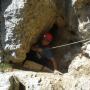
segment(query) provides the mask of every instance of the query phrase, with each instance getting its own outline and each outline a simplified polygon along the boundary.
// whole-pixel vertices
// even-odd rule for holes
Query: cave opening
[[[68,12],[69,10],[69,8],[65,7],[67,8],[63,9],[64,12],[62,12],[59,10],[58,12],[60,11],[60,13],[59,17],[63,18],[64,20],[65,18],[65,23],[66,25],[62,28],[60,24],[62,24],[62,22],[63,20],[58,18],[58,16],[57,14],[58,22],[59,22],[58,24],[56,20],[56,23],[55,21],[51,28],[49,27],[49,28],[47,27],[50,26],[48,24],[50,24],[51,26],[51,23],[49,23],[46,25],[45,29],[46,28],[48,28],[45,32],[48,31],[53,34],[54,38],[54,40],[51,44],[51,47],[57,46],[73,42],[80,40],[80,38],[78,34],[77,33],[78,29],[77,26],[78,28],[77,23],[78,25],[77,20],[78,20],[76,16],[74,15],[71,14],[69,15],[70,12]],[[71,62],[75,56],[76,55],[80,52],[81,48],[82,43],[81,45],[81,43],[73,45],[72,45],[60,48],[52,49],[54,55],[58,68],[59,71],[62,72],[66,72],[68,71],[68,67]],[[25,67],[29,68],[30,65],[30,70],[32,67],[32,71],[34,69],[38,71],[43,71],[43,67],[47,72],[47,68],[45,67],[42,66],[44,65],[35,64],[37,63],[33,62],[28,63],[27,61],[27,65]],[[2,2],[2,9],[3,13],[4,11],[8,5],[9,4],[11,3],[11,0],[8,1],[10,2],[3,3],[6,1],[4,0],[0,2]],[[76,27],[77,30],[75,32],[71,27],[71,26],[68,25],[74,22],[75,24],[73,27]],[[73,22],[72,22],[68,19],[72,19],[73,18]],[[66,16],[60,14],[65,14],[63,13],[65,12],[66,15],[64,15]],[[40,38],[36,41],[38,42],[40,39]],[[66,9],[66,13],[64,10]],[[72,9],[73,14],[74,14],[73,10]],[[55,17],[55,20],[54,21],[57,19]],[[31,51],[27,52],[30,53],[30,52]],[[58,4],[60,5],[59,2]],[[65,3],[67,4],[67,2]],[[67,6],[69,5],[65,5]],[[71,16],[72,18],[70,18]],[[42,33],[44,33],[43,31]]]
[[[80,42],[79,44],[67,46],[66,47],[51,49],[53,53],[57,66],[59,71],[63,73],[67,72],[68,70],[68,68],[71,62],[75,56],[79,53],[81,49],[81,45],[82,45]],[[79,40],[79,36],[78,36],[76,31],[70,31],[65,25],[63,28],[58,26],[55,22],[52,27],[53,28],[48,29],[50,30],[45,30],[47,31],[51,33],[52,33],[52,34],[54,38],[54,40],[50,43],[51,47],[52,48],[52,47],[61,45],[74,42]],[[54,68],[53,67],[50,62],[50,66],[51,64],[50,68],[47,68],[42,65],[41,66],[38,62],[34,62],[30,61],[32,62],[26,62],[27,64],[23,66],[27,68],[30,66],[31,71],[32,70],[39,71],[52,71],[50,70]],[[41,40],[40,39],[41,35],[38,40],[37,41],[37,42]],[[31,49],[30,52],[28,53],[31,53]],[[45,33],[44,31],[43,33]],[[77,48],[78,46],[78,50]]]

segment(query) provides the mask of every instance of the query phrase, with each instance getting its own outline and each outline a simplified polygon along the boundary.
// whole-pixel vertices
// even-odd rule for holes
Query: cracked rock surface
[[[5,25],[5,30],[4,28],[0,29],[0,38],[1,44],[0,42],[2,48],[0,48],[0,62],[3,56],[4,60],[8,61],[10,60],[14,62],[21,62],[25,59],[26,55],[26,54],[29,50],[31,45],[36,42],[37,39],[42,32],[45,31],[44,29],[52,27],[52,25],[55,21],[56,20],[59,26],[59,23],[61,26],[59,19],[57,21],[56,17],[59,17],[56,14],[59,8],[60,8],[58,5],[58,9],[55,5],[54,1],[56,1],[56,3],[62,3],[57,0],[31,0],[19,0],[17,3],[17,0],[13,0],[7,5],[5,2],[5,7],[2,7],[3,12],[2,13],[4,17],[4,21],[3,21]],[[0,90],[22,90],[22,88],[26,90],[90,90],[90,41],[86,41],[88,42],[83,42],[79,53],[76,53],[74,58],[72,60],[73,55],[71,53],[67,54],[65,52],[65,58],[68,60],[72,59],[70,64],[68,68],[68,72],[66,73],[61,73],[57,71],[56,71],[53,73],[37,72],[29,71],[19,70],[8,72],[0,72]],[[64,2],[64,4],[69,4],[68,7],[63,8],[63,2],[61,11],[65,9],[68,13],[69,17],[66,21],[69,25],[70,26],[69,29],[72,30],[76,30],[79,36],[79,38],[84,39],[90,38],[90,12],[89,14],[90,6],[90,1],[88,0],[68,0],[71,2]],[[72,13],[74,11],[75,17],[74,19],[74,15]],[[68,37],[67,38],[72,38],[68,36]],[[1,0],[2,2],[6,0],[3,0],[3,1]],[[71,3],[71,7],[69,6]],[[77,17],[77,21],[75,21],[76,19]],[[76,47],[77,49],[79,48],[77,47]],[[69,13],[68,11],[69,9]],[[75,24],[75,28],[74,26]]]

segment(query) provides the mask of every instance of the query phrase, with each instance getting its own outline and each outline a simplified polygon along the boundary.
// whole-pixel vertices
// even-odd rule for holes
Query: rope
[[[69,46],[75,44],[81,43],[82,42],[89,41],[90,39],[89,37],[88,39],[82,40],[75,42],[62,45],[58,46],[51,47],[50,49],[54,49],[64,47]]]

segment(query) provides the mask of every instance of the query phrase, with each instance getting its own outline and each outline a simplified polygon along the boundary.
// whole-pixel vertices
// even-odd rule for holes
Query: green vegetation
[[[7,63],[0,63],[0,72],[6,72],[11,70],[12,69],[12,65],[11,65]]]

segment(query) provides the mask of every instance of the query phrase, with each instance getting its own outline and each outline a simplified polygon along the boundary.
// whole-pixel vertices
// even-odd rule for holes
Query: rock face
[[[57,23],[61,25],[57,19],[57,17],[55,20],[56,13],[58,13],[54,11],[57,10],[61,7],[56,7],[58,0],[55,0],[55,4],[53,0],[35,0],[35,2],[32,1],[34,0],[30,0],[24,1],[26,0],[19,0],[17,3],[16,0],[12,0],[12,2],[5,10],[4,15],[5,19],[5,23],[6,33],[3,32],[2,34],[3,38],[0,40],[2,41],[1,43],[3,47],[4,53],[4,59],[8,60],[12,60],[14,62],[21,62],[24,60],[25,56],[25,55],[29,50],[30,46],[35,42],[36,42],[37,38],[46,28],[50,28],[55,21],[56,20]],[[25,71],[16,71],[4,73],[0,72],[0,90],[15,90],[13,89],[20,90],[23,86],[23,89],[30,90],[76,90],[90,90],[90,41],[86,41],[88,42],[84,42],[82,47],[79,49],[81,49],[79,53],[75,53],[75,56],[72,58],[72,56],[69,52],[68,55],[66,52],[65,57],[67,60],[72,59],[70,66],[69,64],[68,72],[64,74],[61,73],[56,71],[57,72],[51,73],[41,73]],[[79,34],[80,38],[85,39],[90,38],[90,12],[89,14],[90,6],[90,1],[88,0],[69,0],[70,2],[69,4],[68,0],[67,1],[68,7],[69,7],[67,10],[70,10],[71,7],[71,11],[68,12],[68,15],[72,15],[71,14],[73,15],[67,19],[66,22],[69,20],[68,26],[71,26],[67,29],[72,30],[77,30],[75,31]],[[75,15],[76,20],[72,20]],[[67,9],[63,8],[62,10],[66,10]],[[75,24],[75,27],[72,26]],[[14,4],[14,8],[12,7]],[[64,2],[65,4],[67,3],[65,2]],[[58,11],[59,13],[61,12],[59,11]],[[74,13],[74,14],[71,13],[75,12]]]
[[[35,89],[40,90],[90,90],[90,68],[89,70],[90,66],[90,60],[87,58],[83,56],[81,58],[81,55],[78,55],[74,60],[69,67],[68,72],[69,73],[62,74],[58,72],[52,73],[39,73],[35,72],[21,71],[15,71],[11,72],[3,73],[0,74],[0,90],[22,90],[23,87],[23,90],[37,90]]]
[[[65,20],[64,22],[65,16],[65,1],[61,2],[63,1],[51,0],[43,0],[45,1],[39,0],[40,1],[34,0],[36,1],[30,0],[20,0],[18,3],[17,0],[9,0],[7,3],[6,0],[3,0],[2,3],[2,11],[4,16],[3,25],[2,23],[3,29],[2,27],[1,34],[1,43],[3,51],[2,49],[1,52],[1,58],[2,56],[4,60],[9,61],[17,62],[21,62],[25,59],[27,51],[28,52],[29,52],[31,45],[36,42],[38,38],[43,32],[48,30],[52,27],[54,23],[58,25],[58,27],[63,28],[61,27],[65,26]],[[5,25],[4,24],[5,22]],[[5,29],[4,27],[5,26]]]
[[[88,37],[89,35],[90,34],[86,32],[82,32],[83,28],[82,26],[84,26],[87,28],[89,28],[89,17],[88,20],[88,21],[84,23],[85,25],[81,22],[81,18],[84,21],[83,19],[85,15],[80,15],[83,13],[87,13],[88,17],[89,16],[89,12],[84,9],[85,10],[81,10],[77,4],[78,2],[67,1],[49,0],[43,0],[45,1],[39,0],[40,1],[34,0],[36,1],[30,0],[19,0],[19,2],[16,1],[18,0],[14,0],[7,2],[4,0],[2,2],[2,11],[4,15],[3,25],[2,23],[3,28],[1,30],[1,54],[0,54],[2,59],[2,56],[4,60],[9,61],[18,62],[18,63],[23,61],[25,59],[27,51],[28,52],[29,52],[31,45],[35,43],[40,35],[45,31],[49,30],[53,25],[53,24],[57,24],[59,28],[59,32],[60,34],[56,37],[59,39],[57,40],[58,44],[57,45],[62,44],[58,42],[69,43],[67,42],[78,40],[83,37]],[[61,49],[58,49],[55,53],[56,53],[56,57],[61,58],[63,57],[65,53],[66,52],[62,53],[61,52],[66,50]],[[79,22],[79,31],[78,28],[78,20]],[[63,31],[63,36],[62,34],[61,36],[61,32]],[[59,55],[57,54],[59,53],[61,53],[61,56]],[[5,29],[4,26],[4,21],[5,23]],[[75,7],[75,11],[74,9],[73,7]],[[81,16],[80,17],[76,17],[79,16]],[[87,29],[83,30],[85,31]],[[60,33],[60,30],[63,30],[61,31]],[[5,7],[4,5],[5,2]],[[75,12],[76,9],[76,14]],[[72,34],[69,33],[71,32]],[[83,3],[82,1],[81,3]],[[82,27],[82,31],[81,29]],[[73,33],[74,31],[74,35]],[[86,35],[87,33],[88,35]],[[67,35],[67,39],[66,37]],[[66,53],[67,55],[67,52]]]
[[[45,28],[50,27],[51,27],[55,19],[55,12],[54,8],[55,6],[53,2],[54,1],[47,0],[41,1],[43,0],[36,1],[38,0],[32,1],[34,0],[19,0],[17,3],[17,0],[12,0],[12,1],[5,10],[4,12],[5,24],[5,29],[6,29],[4,33],[3,31],[3,35],[2,42],[3,48],[5,52],[4,55],[5,55],[5,59],[8,60],[13,60],[15,62],[21,62],[25,59],[26,55],[27,52],[29,51],[31,44],[35,43],[37,38],[41,33],[41,32],[45,30]],[[33,43],[30,43],[31,42]]]
[[[2,53],[4,50],[4,59],[8,60],[12,60],[14,62],[22,62],[24,59],[26,55],[26,54],[29,50],[31,45],[36,42],[37,38],[43,31],[52,26],[55,21],[59,24],[61,25],[59,19],[57,21],[56,14],[57,12],[54,10],[57,10],[58,12],[58,17],[58,19],[61,14],[62,10],[66,10],[68,11],[69,9],[68,16],[69,17],[66,21],[66,22],[69,21],[68,25],[69,27],[70,25],[69,30],[76,30],[81,38],[85,39],[90,37],[90,15],[89,11],[90,9],[89,4],[90,6],[90,1],[88,0],[72,0],[65,2],[63,0],[63,3],[57,0],[55,0],[55,2],[52,0],[34,0],[34,3],[33,0],[19,0],[17,3],[17,0],[12,0],[12,2],[5,8],[6,7],[3,8],[5,20],[5,32],[2,31],[1,40],[1,45],[2,47],[0,56],[1,55],[2,57]],[[73,60],[70,65],[68,69],[68,73],[62,74],[58,72],[52,73],[40,73],[24,71],[16,71],[4,73],[0,72],[0,90],[20,90],[23,86],[23,89],[30,90],[77,90],[90,90],[90,43],[88,40],[87,42],[83,43],[83,47],[81,47],[81,52],[77,54],[74,55],[76,56],[72,59],[72,56],[73,55],[67,54],[66,55],[65,54],[66,58]],[[62,8],[60,12],[59,10],[60,6],[56,3],[62,3]],[[63,7],[63,4],[69,4],[67,9],[64,8],[66,7]],[[77,20],[72,20],[73,18]],[[74,13],[74,14],[71,13],[75,12]],[[73,26],[74,24],[75,26],[75,27]],[[72,15],[71,17],[69,16]]]

